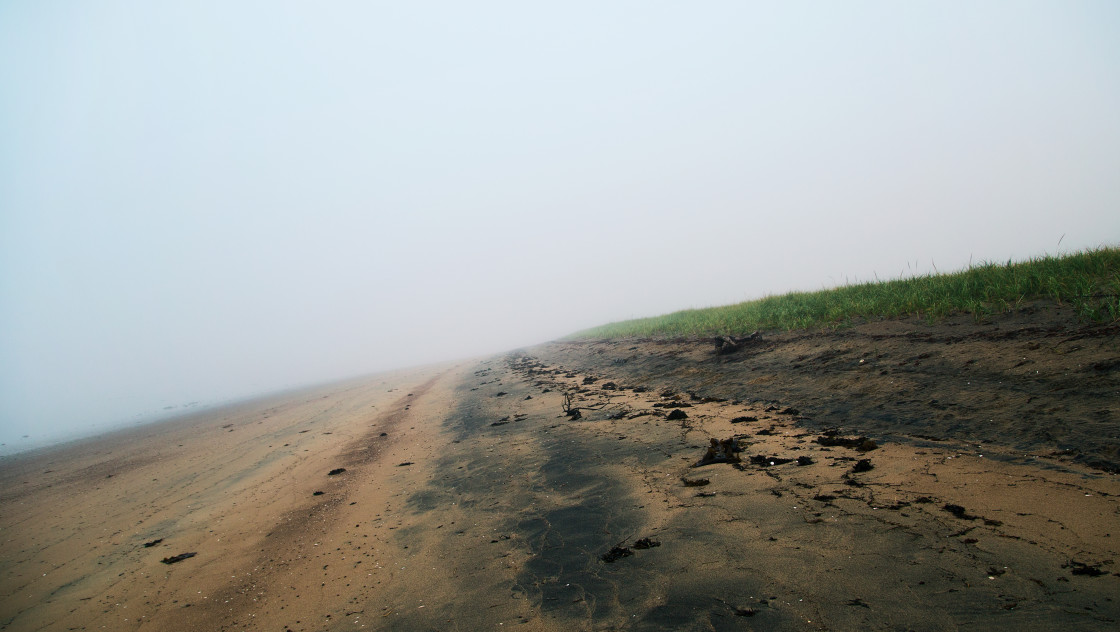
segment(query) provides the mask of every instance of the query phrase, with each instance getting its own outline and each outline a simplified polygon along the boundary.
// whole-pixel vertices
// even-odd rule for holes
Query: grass
[[[921,317],[932,323],[954,314],[971,314],[980,322],[990,315],[1040,300],[1073,307],[1079,318],[1094,321],[1120,321],[1120,247],[1108,247],[1056,257],[1047,256],[1017,263],[983,263],[955,273],[935,274],[883,282],[853,284],[829,290],[790,293],[727,306],[686,310],[660,316],[613,323],[571,334],[567,339],[594,339],[640,337],[667,337],[745,334],[757,330],[788,330],[844,327],[858,320],[910,317]]]

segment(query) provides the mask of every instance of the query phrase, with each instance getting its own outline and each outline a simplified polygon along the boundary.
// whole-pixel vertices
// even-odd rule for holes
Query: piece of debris
[[[1092,577],[1098,577],[1108,573],[1105,571],[1101,570],[1099,565],[1092,565],[1071,560],[1071,561],[1064,565],[1065,568],[1071,568],[1071,574]]]
[[[324,495],[325,492],[321,491],[315,491],[314,493],[313,491],[313,496],[319,496]]]
[[[853,473],[860,473],[869,471],[875,468],[874,467],[869,459],[859,459],[851,471]]]
[[[155,546],[163,542],[163,538],[159,538],[149,542],[146,542],[142,545],[146,548],[150,548]]]
[[[647,536],[636,541],[633,546],[636,549],[642,550],[649,549],[655,547],[659,547],[662,543],[659,541],[653,540]]]
[[[775,456],[756,455],[750,457],[751,464],[766,467],[781,465],[792,462],[795,459],[786,458],[782,458]]]
[[[736,439],[732,438],[721,440],[710,438],[710,445],[703,456],[693,467],[697,467],[715,463],[739,463],[741,460],[737,453],[741,450],[738,445]]]
[[[496,426],[506,425],[510,422],[506,420],[502,420],[500,421],[493,422],[489,425],[493,427]]]
[[[758,611],[753,608],[735,608],[735,615],[737,616],[752,617],[756,615]]]
[[[188,559],[197,555],[197,552],[187,552],[189,553],[184,553],[162,559],[161,562],[168,565],[180,562],[186,559]]]
[[[630,548],[619,546],[615,546],[609,551],[601,556],[599,557],[606,563],[612,563],[620,559],[631,556],[635,553]]]
[[[855,449],[861,452],[866,452],[874,450],[879,447],[874,441],[866,437],[851,438],[839,437],[835,435],[835,430],[818,437],[815,442],[826,447],[843,447]]]
[[[345,468],[335,468],[328,472],[328,476],[335,476],[343,473],[347,471]]]
[[[686,477],[682,477],[681,480],[685,487],[696,487],[705,486],[710,484],[710,480],[706,478],[690,479]]]
[[[980,518],[979,516],[968,514],[965,508],[962,506],[954,504],[946,504],[941,508],[945,511],[948,512],[958,519],[967,520],[976,520]]]
[[[747,342],[759,339],[759,332],[756,331],[745,337],[737,337],[729,335],[713,338],[717,355],[722,355],[732,353],[739,350]]]
[[[571,418],[571,420],[579,420],[582,416],[578,407],[574,405],[574,396],[572,392],[567,392],[563,394],[562,408],[563,412]]]
[[[413,462],[405,461],[406,462],[399,463],[398,466],[399,467],[409,466],[413,464]]]

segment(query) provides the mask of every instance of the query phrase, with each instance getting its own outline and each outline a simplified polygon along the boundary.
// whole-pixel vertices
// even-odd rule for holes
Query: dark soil
[[[771,409],[794,415],[800,424],[820,430],[841,426],[847,433],[919,441],[957,440],[977,444],[997,444],[1057,462],[1070,461],[1104,471],[1120,471],[1120,323],[1081,323],[1069,308],[1036,304],[980,322],[966,315],[932,325],[918,319],[869,322],[833,331],[762,333],[730,353],[713,349],[712,339],[577,341],[552,343],[535,350],[542,358],[573,371],[605,374],[653,390],[672,388],[699,396],[772,403]]]

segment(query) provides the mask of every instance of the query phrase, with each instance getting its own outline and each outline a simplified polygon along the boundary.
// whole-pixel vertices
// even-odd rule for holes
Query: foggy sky
[[[12,446],[140,418],[171,404],[207,403],[385,369],[509,350],[603,323],[869,279],[963,268],[970,261],[1019,259],[1120,242],[1120,4],[1113,2],[562,2],[196,2],[8,1],[0,4],[0,441]]]

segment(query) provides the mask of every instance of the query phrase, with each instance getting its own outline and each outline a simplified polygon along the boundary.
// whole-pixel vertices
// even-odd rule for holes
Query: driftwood
[[[731,438],[723,440],[718,440],[711,437],[710,444],[704,455],[693,467],[697,467],[715,463],[739,463],[742,459],[737,455],[740,450],[735,439]]]
[[[717,337],[713,339],[716,349],[716,353],[720,355],[732,353],[741,349],[744,344],[748,342],[758,340],[761,335],[756,331],[745,337],[737,337],[729,335]]]
[[[581,410],[600,410],[608,406],[609,401],[605,401],[595,405],[576,406],[574,395],[577,391],[568,391],[563,394],[562,409],[564,413],[572,420],[577,420],[582,418]],[[624,410],[618,414],[620,418],[628,412]]]
[[[167,557],[162,559],[161,562],[168,565],[180,562],[186,559],[188,559],[197,555],[197,552],[189,552]]]

